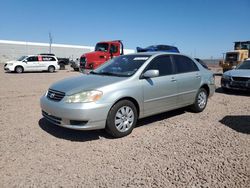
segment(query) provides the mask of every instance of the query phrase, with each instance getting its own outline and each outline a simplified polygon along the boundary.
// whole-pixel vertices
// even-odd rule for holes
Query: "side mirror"
[[[144,78],[149,78],[158,77],[159,75],[159,70],[150,70],[146,71],[143,75]]]
[[[26,63],[28,62],[26,58],[25,60],[22,61]]]

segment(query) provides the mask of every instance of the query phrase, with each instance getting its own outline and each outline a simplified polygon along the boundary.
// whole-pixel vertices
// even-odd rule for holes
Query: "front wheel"
[[[195,99],[195,103],[191,106],[193,107],[191,107],[194,112],[202,112],[205,108],[207,104],[208,96],[207,92],[204,88],[200,88],[197,94]]]
[[[22,73],[24,71],[23,68],[24,67],[18,66],[15,68],[15,72],[18,73]]]
[[[115,104],[111,109],[108,114],[106,125],[106,131],[114,137],[118,138],[126,136],[130,134],[136,124],[138,118],[138,114],[135,106],[131,101],[127,100],[122,100]]]

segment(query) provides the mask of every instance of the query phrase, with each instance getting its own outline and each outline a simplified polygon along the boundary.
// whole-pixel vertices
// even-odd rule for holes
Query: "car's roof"
[[[37,54],[39,55],[36,54],[34,55],[23,55],[28,57],[33,56],[45,56],[54,57],[56,56],[50,55],[43,55]]]
[[[137,53],[127,54],[125,55],[152,55],[150,56],[155,55],[174,55],[172,54],[177,55],[182,55],[187,56],[185,55],[180,53],[174,52],[161,52],[157,51],[155,52],[141,52]]]

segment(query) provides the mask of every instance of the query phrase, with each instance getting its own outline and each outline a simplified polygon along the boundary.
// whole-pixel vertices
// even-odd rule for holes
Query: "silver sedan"
[[[57,125],[72,129],[82,130],[105,129],[114,137],[122,137],[131,133],[136,124],[138,118],[142,118],[167,111],[187,106],[190,106],[194,112],[200,112],[204,110],[207,103],[208,97],[213,95],[215,90],[215,84],[214,77],[212,72],[204,68],[195,60],[185,55],[174,53],[140,53],[121,56],[114,58],[97,69],[92,71],[88,74],[84,74],[57,82],[50,87],[44,96],[41,97],[40,102],[43,116],[49,121]]]
[[[222,89],[225,91],[232,90],[237,90],[250,91],[250,59],[247,59],[236,67],[235,69],[228,71],[227,71],[222,75],[221,82]]]

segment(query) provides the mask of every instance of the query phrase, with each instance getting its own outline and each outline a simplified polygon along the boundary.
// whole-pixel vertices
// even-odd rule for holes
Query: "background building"
[[[42,53],[49,53],[50,48],[50,44],[48,43],[38,43],[32,42],[18,41],[0,40],[0,63],[4,63],[9,60],[13,60],[16,59],[21,56],[26,55],[30,55]],[[52,44],[51,47],[51,53],[55,54],[58,57],[69,58],[74,59],[78,58],[83,54],[94,50],[94,46],[84,46],[76,45],[56,44]],[[133,50],[126,49],[125,48],[124,53],[132,53],[135,51]]]

